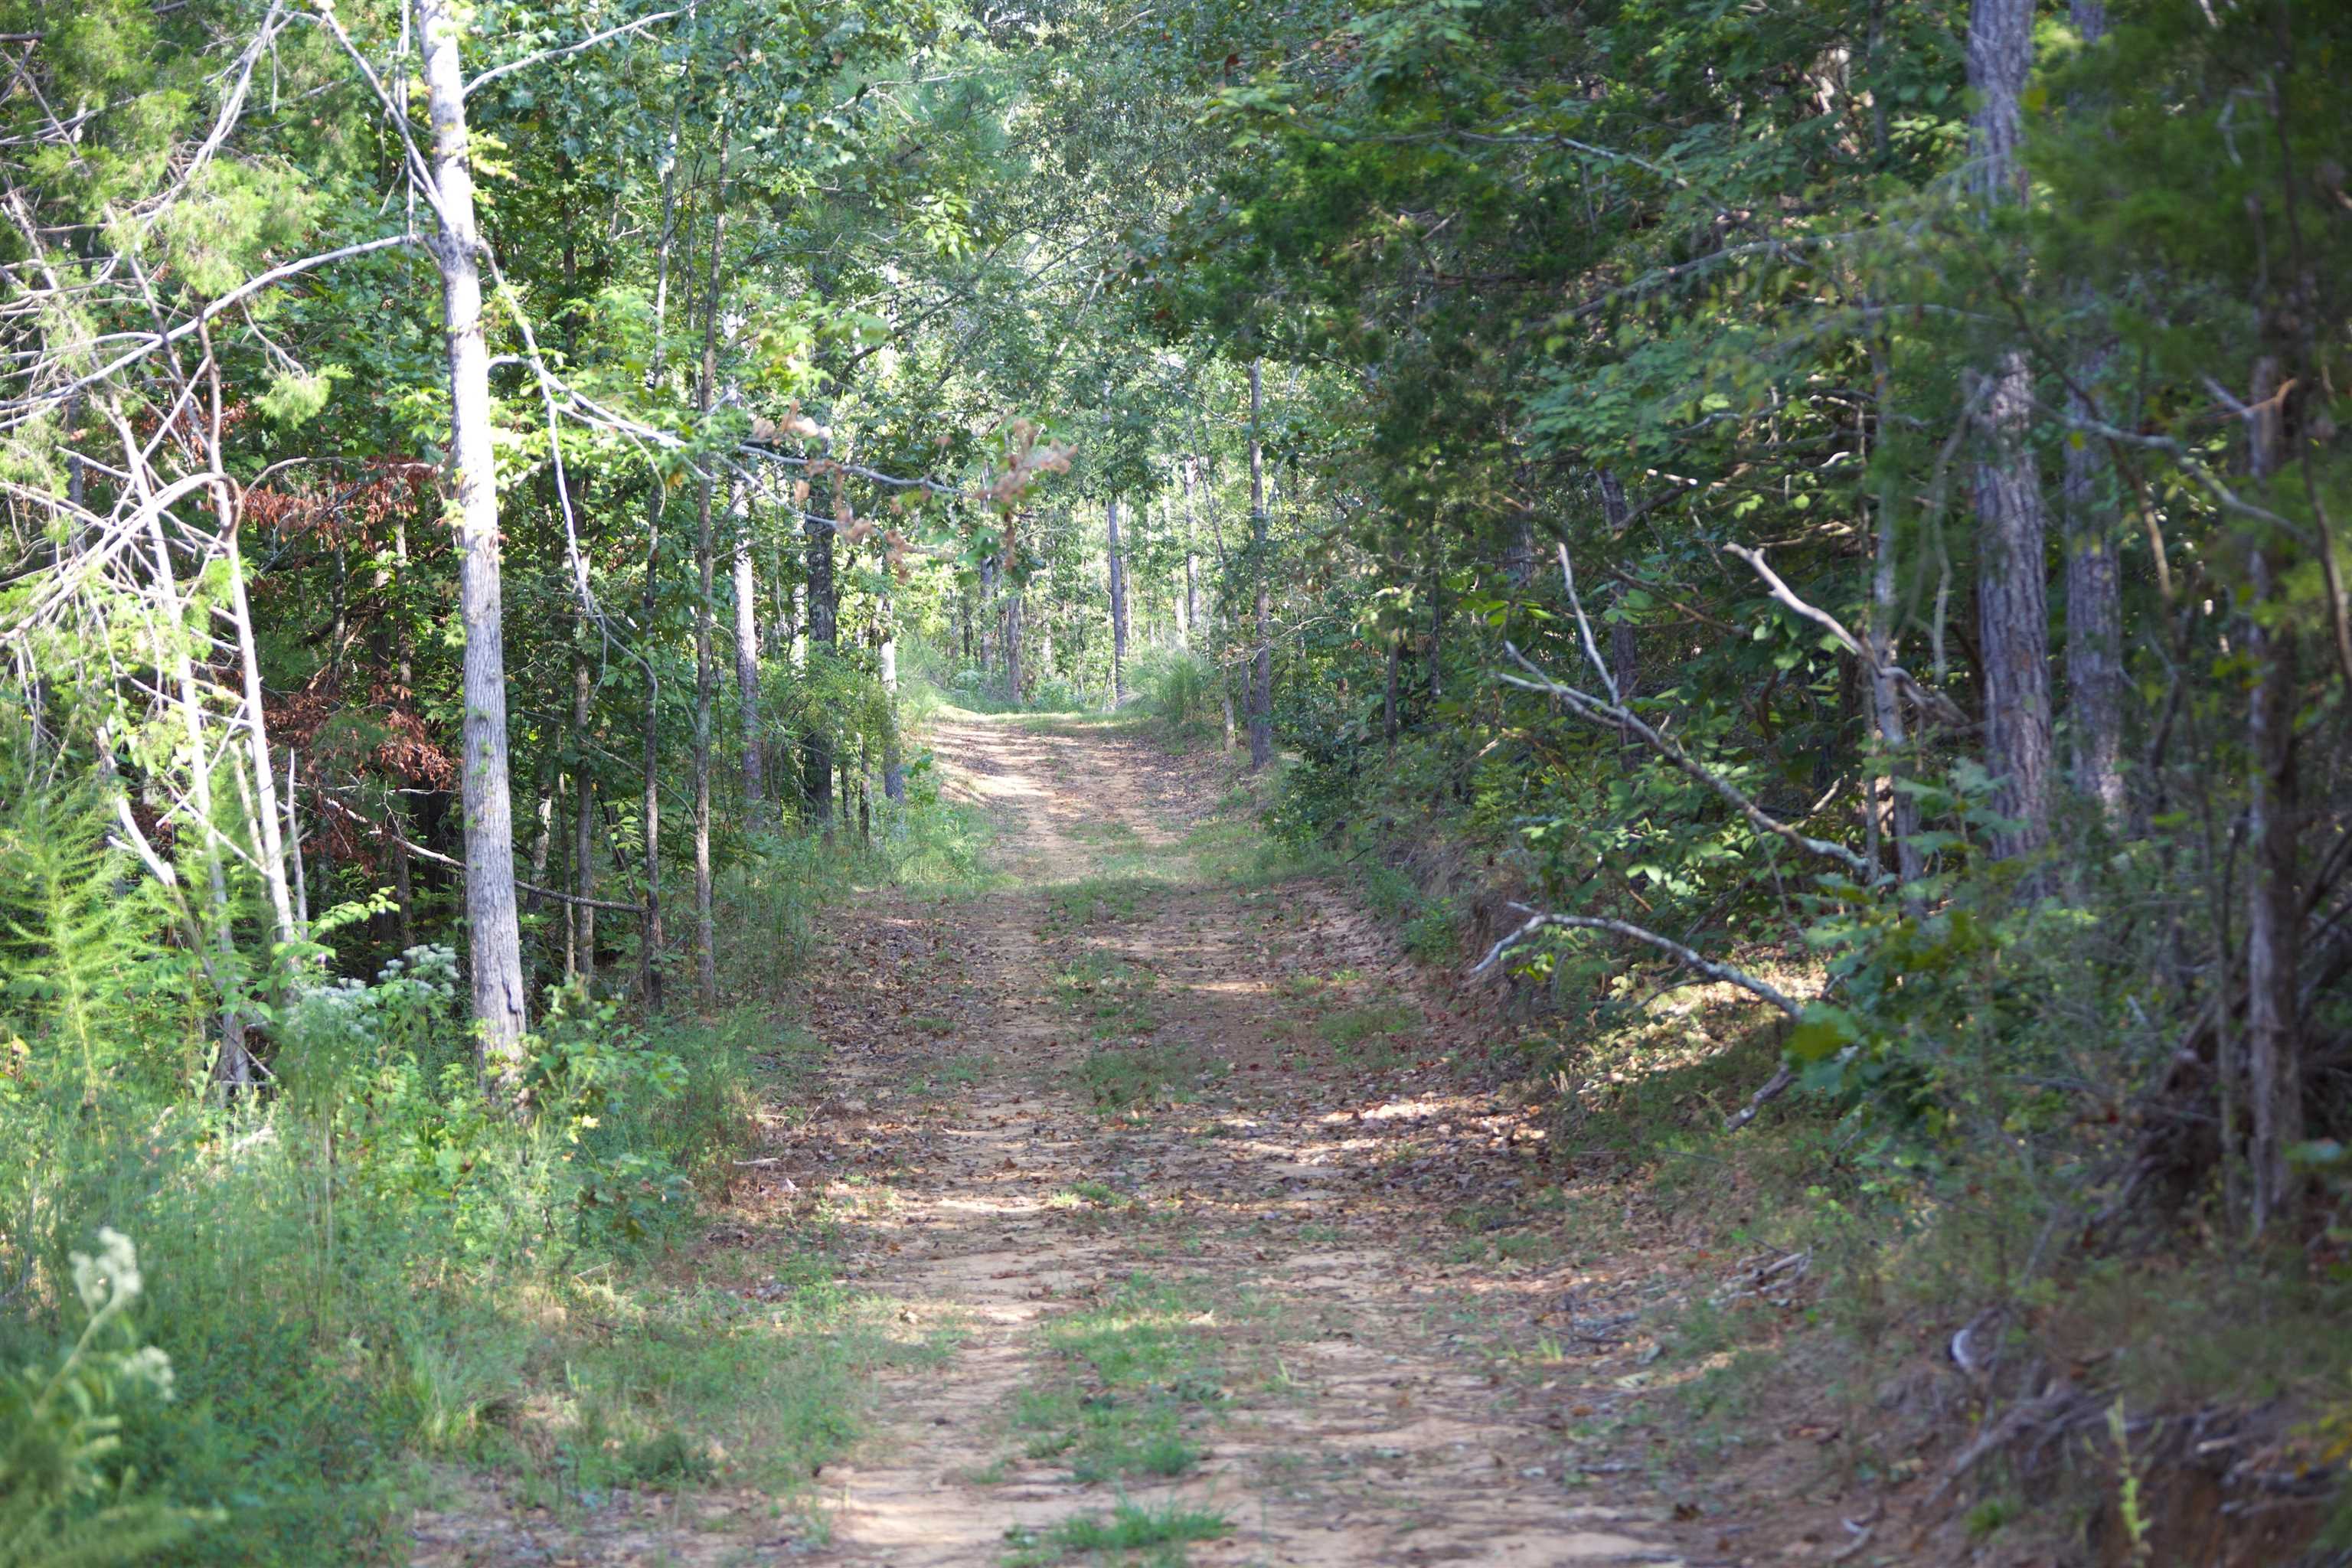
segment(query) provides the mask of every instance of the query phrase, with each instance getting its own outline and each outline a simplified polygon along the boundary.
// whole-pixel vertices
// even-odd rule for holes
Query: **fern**
[[[108,842],[103,803],[95,789],[11,788],[0,811],[0,986],[28,1040],[76,1063],[85,1100],[93,1100],[129,1032],[126,980],[155,955],[153,892],[135,863]]]

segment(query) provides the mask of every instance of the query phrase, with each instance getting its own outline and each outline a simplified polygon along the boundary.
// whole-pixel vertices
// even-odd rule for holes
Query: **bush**
[[[1220,689],[1217,669],[1205,660],[1187,651],[1153,649],[1133,662],[1129,686],[1142,694],[1146,707],[1154,719],[1176,736],[1189,740],[1202,736],[1221,719]]]

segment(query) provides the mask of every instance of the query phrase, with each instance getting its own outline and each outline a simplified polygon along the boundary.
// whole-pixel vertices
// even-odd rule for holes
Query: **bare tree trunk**
[[[747,813],[755,822],[765,816],[765,777],[760,662],[761,645],[757,619],[758,594],[749,510],[738,490],[729,508],[735,526],[732,564],[735,629],[735,667],[742,749],[741,774]]]
[[[157,593],[163,604],[168,647],[157,647],[157,668],[172,670],[189,748],[190,799],[199,818],[217,966],[214,975],[222,991],[222,1049],[214,1065],[214,1080],[226,1093],[241,1092],[250,1087],[254,1078],[246,1022],[234,991],[236,964],[233,909],[218,842],[213,790],[214,759],[205,736],[202,700],[189,643],[185,602],[180,591],[159,511],[148,513],[149,542],[155,563]]]
[[[698,589],[695,615],[696,684],[692,762],[697,978],[699,1006],[705,1015],[715,1014],[718,1005],[711,849],[711,744],[716,682],[714,649],[715,545],[713,521],[716,479],[706,466],[698,488],[696,560]],[[705,317],[697,412],[707,418],[716,396],[716,345],[727,212],[727,134],[722,123],[718,148],[718,170],[704,304]]]
[[[879,673],[885,694],[885,724],[882,741],[883,785],[886,801],[902,805],[906,798],[906,770],[895,698],[898,689],[895,610],[892,595],[886,589],[879,598],[878,612],[880,619]],[[1050,617],[1047,624],[1047,658],[1050,663]]]
[[[414,639],[410,626],[406,594],[409,556],[404,510],[394,509],[394,575],[398,600],[394,640],[400,701],[414,701]],[[392,849],[394,871],[399,947],[404,953],[416,945],[414,890],[408,844],[410,825],[404,797],[395,785],[388,805],[394,836]]]
[[[1621,615],[1612,625],[1611,665],[1612,679],[1617,683],[1620,702],[1630,701],[1638,675],[1638,639],[1634,626]],[[1597,486],[1602,501],[1604,521],[1613,541],[1623,532],[1629,522],[1630,511],[1620,479],[1612,471],[1603,468],[1596,470]],[[1531,563],[1533,552],[1531,538],[1527,549]]]
[[[1895,627],[1898,611],[1895,550],[1890,510],[1883,504],[1878,509],[1869,634],[1875,670],[1872,678],[1873,713],[1880,742],[1889,758],[1889,773],[1873,781],[1872,822],[1885,821],[1895,847],[1898,879],[1906,886],[1917,880],[1925,869],[1916,841],[1918,828],[1916,802],[1909,792],[1898,787],[1903,774],[1902,754],[1908,740],[1902,693],[1892,672],[1898,658]]]
[[[1386,747],[1392,752],[1399,731],[1399,710],[1400,643],[1395,635],[1391,634],[1386,650],[1383,724],[1383,737]]]
[[[2031,369],[2021,350],[2004,351],[1974,387],[1979,449],[1974,484],[1979,525],[1979,604],[1988,769],[2000,778],[1995,807],[2018,826],[2000,836],[1994,847],[2004,857],[2032,853],[2047,843],[2053,750],[2045,563],[2046,515],[2037,467],[2026,437],[2033,393]],[[2018,157],[2021,131],[2021,96],[2031,68],[2034,0],[1974,0],[1968,47],[1969,80],[1979,101],[1971,121],[1974,188],[1987,210],[2022,200],[2024,177]]]
[[[2252,1225],[2257,1233],[2292,1211],[2297,1191],[2288,1152],[2303,1137],[2300,996],[2302,902],[2299,867],[2299,808],[2295,736],[2296,654],[2294,627],[2280,609],[2293,545],[2281,531],[2272,531],[2252,550],[2249,574],[2252,600],[2244,641],[2255,674],[2248,710],[2248,743],[2252,762],[2246,824],[2250,860],[2247,975],[2249,994],[2245,1086],[2250,1120],[2247,1156],[2252,1181]],[[2284,385],[2278,362],[2266,358],[2257,366],[2247,404],[2252,469],[2258,483],[2276,471],[2284,447],[2287,404],[2299,388]]]
[[[2061,489],[2064,531],[2068,719],[2072,772],[2075,787],[2097,801],[2111,826],[2122,824],[2127,805],[2120,764],[2125,676],[2122,660],[2123,627],[2116,521],[2099,489],[2106,466],[2101,447],[2077,437],[2064,447]],[[2077,416],[2098,418],[2097,396],[2112,354],[2111,345],[2100,344],[2076,368],[2074,379],[2082,395],[2071,398]],[[2094,45],[2106,31],[2104,0],[2073,0],[2070,16],[2082,44]]]
[[[2097,801],[2111,825],[2123,822],[2126,802],[2120,764],[2122,716],[2125,685],[2120,574],[2114,522],[2098,490],[2105,464],[2092,443],[2066,446],[2061,486],[2065,526],[2066,637],[2065,659],[2072,772],[2076,787]],[[2095,385],[2108,355],[2103,349],[2077,372],[2084,386]],[[2078,398],[2077,413],[2096,418],[2098,409]]]
[[[832,524],[824,520],[812,518],[806,524],[807,575],[806,636],[812,651],[822,649],[828,657],[835,648],[836,635]],[[830,824],[833,813],[833,755],[830,737],[822,716],[805,732],[804,795],[810,814],[820,824]]]
[[[1250,765],[1253,771],[1264,768],[1272,759],[1270,586],[1269,582],[1269,521],[1265,504],[1261,424],[1262,416],[1262,365],[1254,358],[1249,368],[1250,410],[1248,453],[1250,483],[1255,647],[1252,662],[1249,695],[1249,731]]]
[[[1428,695],[1432,706],[1443,700],[1444,692],[1442,658],[1445,612],[1443,542],[1441,537],[1437,549],[1437,559],[1431,573],[1431,611],[1428,666]]]
[[[659,751],[660,680],[647,653],[646,662],[646,690],[641,733],[641,837],[645,911],[640,938],[640,988],[647,1016],[659,1016],[665,1005],[663,963],[666,942],[661,906]],[[656,277],[653,363],[656,376],[661,367],[676,205],[677,125],[674,119],[662,175],[661,228],[656,237]],[[643,632],[650,647],[659,611],[660,554],[667,491],[663,475],[652,474],[647,503],[646,539],[641,611]]]
[[[589,756],[593,686],[585,647],[575,641],[572,661],[572,727],[576,761],[573,773],[574,813],[572,856],[573,892],[583,900],[594,899],[596,885],[594,827],[595,776]],[[585,991],[593,994],[595,977],[596,910],[586,902],[572,907],[572,959],[566,978],[576,978]]]
[[[236,519],[225,488],[215,486],[216,508],[220,518],[229,593],[226,609],[238,648],[244,703],[244,729],[257,796],[255,848],[258,856],[278,942],[295,941],[297,930],[287,868],[286,847],[278,826],[275,781],[271,770],[259,663],[243,566]]]
[[[1003,597],[1003,643],[1008,700],[1017,705],[1023,701],[1023,614],[1024,593],[1020,586],[1013,584],[1008,574]]]
[[[441,225],[434,250],[443,286],[445,334],[452,402],[451,468],[447,483],[459,545],[460,613],[465,633],[463,668],[463,801],[467,868],[466,894],[473,1006],[485,1073],[504,1092],[511,1092],[520,1077],[526,1008],[516,892],[509,792],[499,546],[487,346],[482,318],[479,268],[459,43],[463,26],[447,0],[415,0],[423,69],[434,136],[433,170]]]
[[[1106,500],[1106,512],[1109,606],[1112,638],[1110,705],[1115,710],[1123,704],[1126,694],[1124,683],[1129,629],[1124,563],[1122,557],[1118,499],[1114,497]]]

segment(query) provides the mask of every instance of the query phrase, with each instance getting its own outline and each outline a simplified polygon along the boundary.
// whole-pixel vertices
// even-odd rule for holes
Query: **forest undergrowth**
[[[1551,1167],[1568,1195],[1561,1229],[1588,1241],[1666,1237],[1692,1288],[1655,1319],[1685,1419],[1678,1436],[1754,1491],[1849,1504],[1793,1531],[1800,1555],[2033,1563],[2087,1551],[2102,1563],[2320,1563],[2352,1542],[2352,1499],[2341,1473],[2352,1404],[2352,1310],[2338,1229],[2250,1248],[2230,1224],[2223,1182],[2170,1194],[2160,1219],[2132,1204],[2142,1176],[2126,1158],[2147,1131],[2132,1109],[2149,1066],[2100,1033],[2166,940],[2162,894],[2117,884],[2188,858],[2179,845],[2116,846],[2095,821],[2076,820],[2065,902],[2013,878],[1965,888],[1933,917],[1875,934],[1792,921],[1732,949],[1744,970],[1793,994],[1827,995],[1867,1014],[1887,1058],[1856,1074],[1850,1027],[1826,1041],[1811,1017],[1794,1030],[1743,987],[1594,946],[1569,947],[1507,978],[1466,978],[1491,1030],[1473,1075],[1549,1107]],[[1536,879],[1508,822],[1450,748],[1409,742],[1375,774],[1295,763],[1267,800],[1274,829],[1347,874],[1418,961],[1455,973],[1513,929]],[[1788,1062],[1812,1066],[1752,1121],[1739,1114]]]
[[[513,1111],[485,1099],[446,948],[414,947],[369,981],[317,980],[270,1018],[272,1093],[223,1107],[186,1096],[185,979],[101,919],[122,872],[87,819],[21,820],[37,794],[10,793],[9,867],[47,873],[37,895],[14,880],[5,892],[22,974],[107,977],[83,994],[112,1093],[17,1053],[0,1082],[0,1204],[9,1216],[0,1363],[42,1382],[89,1319],[68,1263],[102,1226],[136,1247],[134,1279],[97,1350],[130,1329],[169,1382],[90,1373],[83,1427],[14,1431],[0,1461],[0,1501],[73,1507],[72,1491],[137,1478],[135,1499],[172,1500],[146,1539],[110,1525],[83,1561],[296,1564],[404,1559],[415,1508],[459,1503],[482,1487],[557,1513],[633,1488],[753,1487],[783,1509],[862,1431],[876,1369],[934,1353],[832,1279],[820,1243],[777,1260],[778,1287],[756,1305],[681,1277],[668,1260],[741,1175],[735,1162],[801,1089],[822,1046],[796,1021],[793,987],[825,905],[898,882],[951,882],[974,876],[980,825],[933,793],[898,812],[874,837],[779,838],[753,847],[719,889],[728,1005],[719,1016],[634,1023],[614,1002],[558,992],[533,1037],[526,1090]],[[92,911],[71,931],[37,923],[58,908]],[[30,1523],[10,1547],[48,1565]],[[320,936],[369,914],[349,908],[321,921]]]

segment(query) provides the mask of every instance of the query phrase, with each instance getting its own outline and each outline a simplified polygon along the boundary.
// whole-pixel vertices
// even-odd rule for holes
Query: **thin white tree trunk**
[[[1107,542],[1109,605],[1112,638],[1111,670],[1111,705],[1115,710],[1125,701],[1125,668],[1129,636],[1129,615],[1118,500],[1114,497],[1106,500]]]
[[[214,759],[205,735],[201,693],[189,647],[185,610],[158,510],[148,515],[149,541],[155,563],[157,593],[164,605],[169,650],[158,647],[159,668],[167,657],[178,694],[189,750],[190,796],[199,821],[217,963],[215,979],[222,988],[222,1050],[214,1066],[215,1080],[227,1092],[240,1092],[253,1082],[253,1066],[247,1037],[247,1026],[233,992],[236,965],[232,908],[219,846],[213,788]]]
[[[711,848],[711,742],[716,679],[714,651],[715,543],[713,522],[715,479],[706,467],[698,489],[696,564],[698,583],[695,615],[696,691],[693,741],[694,841],[698,994],[704,1014],[715,1013],[718,1004]],[[716,395],[716,353],[728,193],[726,171],[727,142],[723,128],[718,147],[719,174],[713,209],[697,412],[707,418]]]
[[[1266,510],[1261,435],[1262,404],[1262,363],[1253,359],[1248,373],[1250,401],[1248,456],[1251,499],[1251,542],[1255,591],[1255,645],[1249,685],[1248,730],[1251,770],[1263,769],[1272,760],[1270,587],[1268,578],[1269,521]]]
[[[458,544],[460,614],[465,635],[463,667],[463,795],[467,869],[466,898],[474,1013],[486,1074],[508,1092],[520,1078],[526,1008],[516,896],[503,665],[502,592],[488,368],[460,49],[463,25],[449,0],[415,0],[424,78],[434,139],[432,160],[440,227],[434,251],[443,284],[445,332],[452,405],[449,500]]]
[[[731,495],[730,511],[734,529],[732,561],[735,636],[735,668],[742,751],[740,766],[747,813],[756,821],[765,817],[766,787],[760,666],[761,643],[758,624],[758,590],[750,510],[738,489]]]
[[[573,892],[583,901],[596,897],[595,783],[589,750],[593,687],[585,648],[575,645],[572,669],[572,727],[578,761],[574,771]],[[592,995],[595,979],[596,909],[584,901],[573,907],[573,962],[570,974]]]

